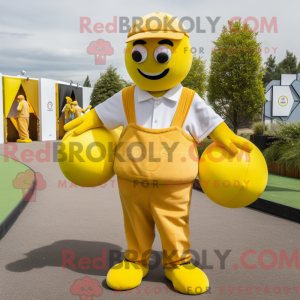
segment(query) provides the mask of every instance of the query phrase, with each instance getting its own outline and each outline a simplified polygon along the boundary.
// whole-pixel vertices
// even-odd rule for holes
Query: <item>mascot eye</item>
[[[172,57],[171,51],[168,47],[164,46],[160,46],[156,48],[154,52],[154,56],[157,62],[161,63],[165,63],[169,61],[171,59],[171,55]]]
[[[147,51],[145,47],[141,46],[137,46],[133,48],[132,53],[132,57],[135,62],[140,63],[144,62],[146,60],[147,56]]]

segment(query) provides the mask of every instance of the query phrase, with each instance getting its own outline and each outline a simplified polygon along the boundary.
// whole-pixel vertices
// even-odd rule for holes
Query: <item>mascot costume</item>
[[[89,106],[85,109],[83,109],[79,106],[77,101],[73,101],[72,103],[74,106],[75,110],[74,115],[74,119],[78,118],[79,117],[89,109],[92,107],[91,105]]]
[[[221,193],[209,192],[212,188],[208,185],[207,195],[215,202],[226,207],[242,207],[256,200],[265,188],[267,174],[265,161],[257,148],[247,140],[234,134],[217,114],[193,90],[183,87],[181,83],[189,72],[193,58],[189,36],[180,20],[161,11],[144,16],[133,25],[128,34],[125,62],[127,70],[135,85],[125,88],[90,111],[65,126],[66,134],[60,145],[59,153],[66,157],[60,161],[60,168],[67,178],[79,185],[86,186],[86,180],[90,180],[89,187],[102,184],[116,174],[118,179],[118,184],[124,219],[124,225],[128,248],[125,252],[125,260],[109,269],[106,281],[108,286],[113,289],[124,290],[137,287],[148,272],[148,264],[155,235],[155,225],[159,232],[163,250],[162,264],[165,268],[165,275],[172,283],[175,289],[184,294],[202,294],[209,288],[209,282],[205,273],[191,263],[189,227],[189,215],[193,182],[199,173],[199,180],[205,179],[226,181],[240,179],[241,183],[239,188],[228,187]],[[199,160],[195,141],[199,142],[209,135],[215,143]],[[87,153],[83,152],[82,161],[68,155],[72,142],[80,142]],[[124,126],[119,139],[113,129]],[[251,182],[246,186],[242,181],[248,178]],[[256,166],[257,158],[261,166]],[[257,177],[252,185],[252,177]]]
[[[65,113],[65,124],[66,124],[73,120],[74,118],[75,108],[72,102],[73,101],[72,98],[68,97],[66,97],[67,104],[64,107],[62,111],[62,113]]]
[[[32,141],[29,137],[29,129],[28,131],[29,123],[29,106],[23,95],[21,95],[17,97],[17,101],[19,102],[17,109],[17,119],[18,131],[20,139],[17,140],[17,142],[27,143],[31,143]]]

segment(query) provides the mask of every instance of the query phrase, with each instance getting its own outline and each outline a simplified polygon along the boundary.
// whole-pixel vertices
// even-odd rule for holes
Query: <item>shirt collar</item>
[[[173,101],[178,101],[180,97],[182,89],[182,86],[179,82],[179,84],[167,91],[163,98]],[[137,90],[138,102],[142,102],[154,98],[150,93],[146,91],[141,89],[137,86],[136,85]]]

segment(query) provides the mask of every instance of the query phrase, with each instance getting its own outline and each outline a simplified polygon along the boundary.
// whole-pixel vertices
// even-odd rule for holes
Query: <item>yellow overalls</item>
[[[29,115],[29,107],[28,103],[24,100],[22,102],[22,110],[17,112],[17,117],[18,131],[20,139],[24,140],[29,139]]]
[[[189,233],[189,213],[192,189],[192,184],[198,173],[198,155],[194,139],[182,129],[184,123],[193,99],[195,92],[184,87],[170,128],[162,129],[149,129],[136,124],[134,100],[134,86],[122,89],[122,100],[128,124],[121,134],[115,157],[114,170],[118,177],[119,191],[123,209],[126,236],[129,249],[125,253],[125,258],[136,263],[148,264],[155,235],[155,225],[157,226],[161,239],[163,251],[163,266],[168,267],[187,262],[191,259]]]
[[[67,102],[65,109],[65,119],[67,119],[71,118],[71,113],[74,113],[75,112],[75,108],[71,106],[74,106],[72,105],[68,103]]]

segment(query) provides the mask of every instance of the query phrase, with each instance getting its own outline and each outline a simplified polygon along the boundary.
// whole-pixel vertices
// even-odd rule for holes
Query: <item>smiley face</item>
[[[188,37],[184,36],[182,40],[176,40],[157,38],[139,39],[128,43],[125,52],[125,62],[127,70],[134,83],[143,90],[152,91],[162,91],[170,89],[180,83],[187,75],[191,67],[192,59],[191,46]]]

